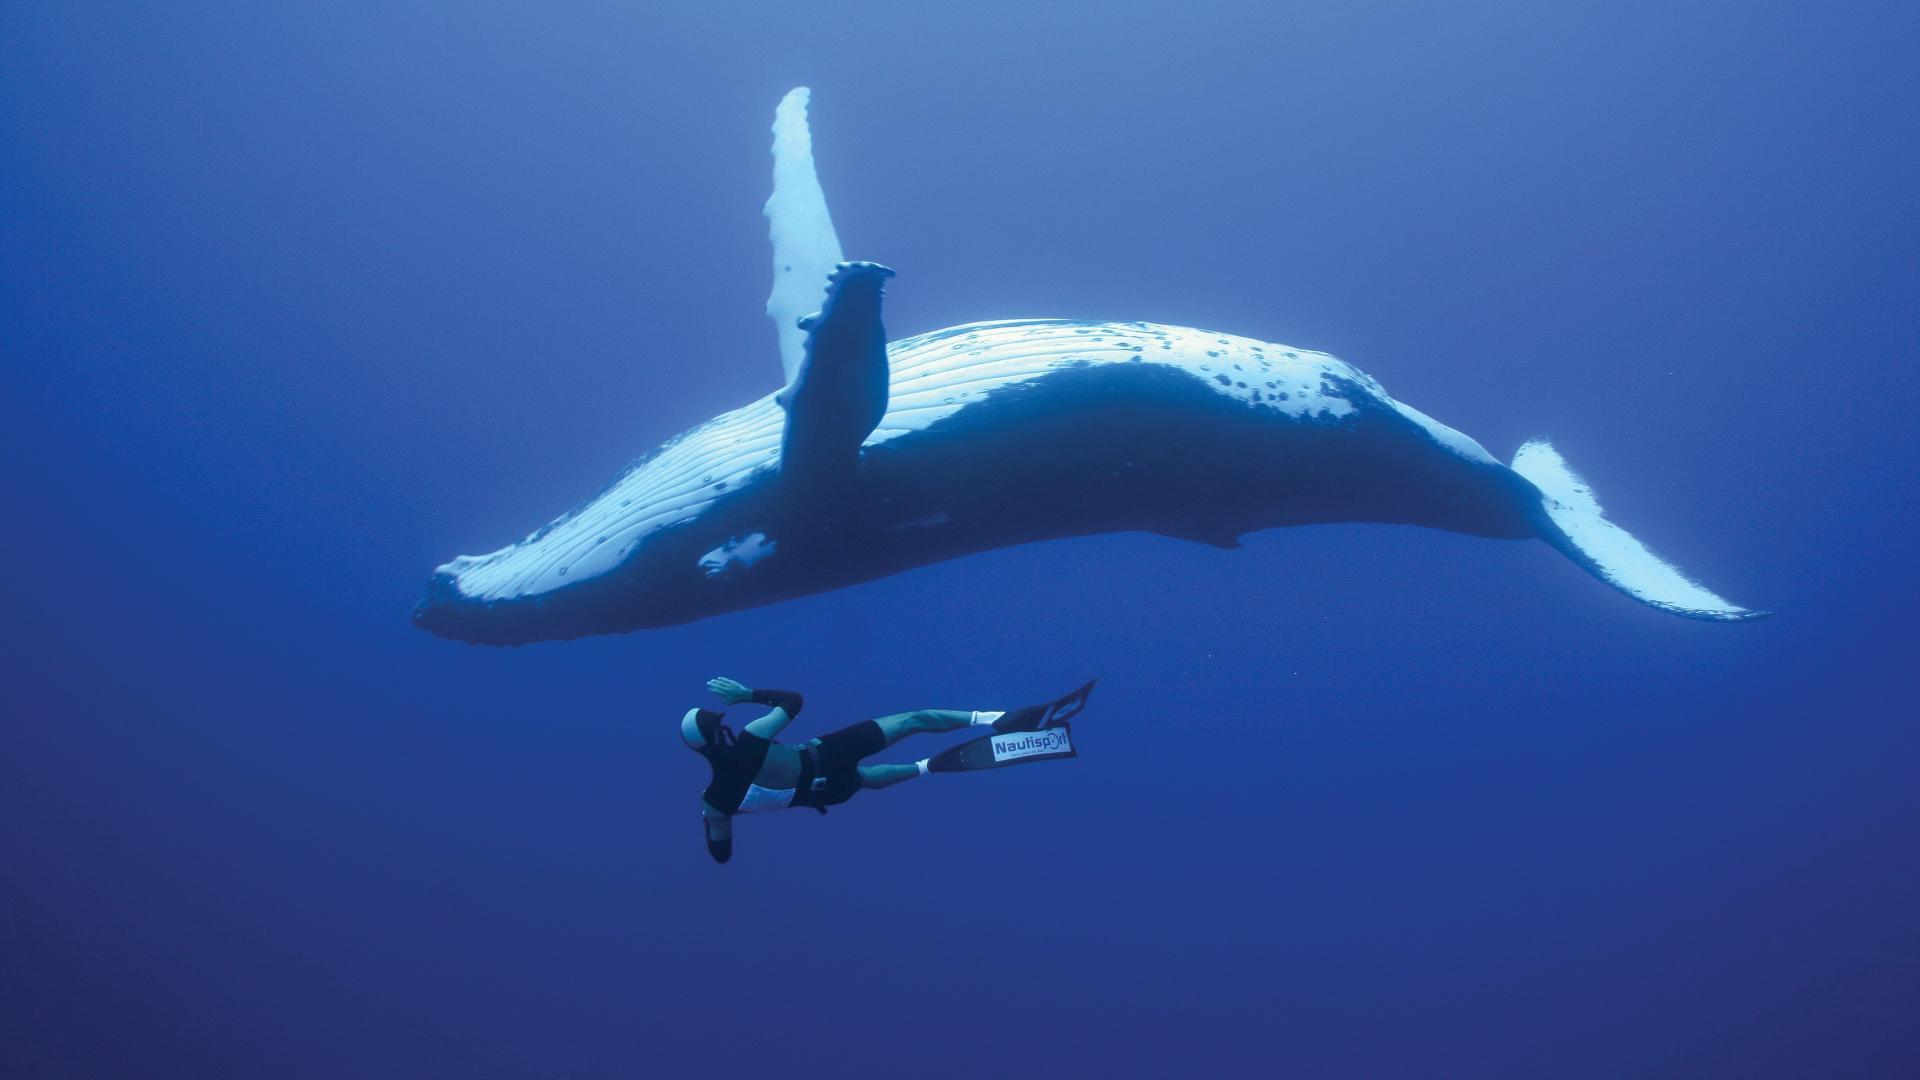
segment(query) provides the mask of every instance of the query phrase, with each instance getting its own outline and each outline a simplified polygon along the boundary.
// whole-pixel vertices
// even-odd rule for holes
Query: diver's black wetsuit
[[[788,806],[813,808],[821,811],[850,799],[860,789],[859,762],[887,746],[884,734],[878,723],[868,720],[836,731],[794,748],[800,757],[800,772],[792,789],[762,789],[793,791]],[[779,744],[750,733],[740,733],[730,745],[717,745],[707,756],[713,777],[701,797],[714,810],[730,815],[738,813],[761,774],[770,750]],[[776,807],[751,806],[745,812]]]
[[[723,816],[801,806],[825,813],[828,807],[850,800],[861,788],[860,761],[886,747],[886,737],[878,722],[866,720],[792,748],[746,731],[736,736],[720,722],[721,714],[703,710],[701,726],[708,733],[706,756],[713,774],[701,797],[706,805]],[[803,703],[802,695],[791,691],[760,690],[749,700],[786,711],[790,719],[798,716]],[[782,761],[769,768],[769,755],[797,755],[797,773],[790,787],[783,783],[763,787],[758,781],[794,774],[792,764]],[[709,851],[721,862],[730,851],[730,841],[717,841],[708,836]]]
[[[742,733],[729,742],[712,742],[705,754],[712,772],[711,782],[702,793],[702,800],[716,811],[729,815],[737,813],[753,782],[758,777],[770,749],[773,745],[772,741],[750,733]]]

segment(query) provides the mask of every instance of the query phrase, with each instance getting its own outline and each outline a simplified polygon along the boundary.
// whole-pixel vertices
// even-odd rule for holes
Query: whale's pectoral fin
[[[805,332],[798,327],[798,320],[821,306],[828,277],[843,256],[815,170],[807,112],[810,91],[804,87],[791,90],[779,104],[773,128],[774,188],[764,207],[773,249],[773,283],[766,309],[776,326],[786,386],[792,387],[798,377],[805,350]]]
[[[788,412],[781,450],[781,467],[784,474],[812,474],[850,467],[857,462],[860,446],[886,413],[889,393],[889,371],[885,332],[881,317],[883,282],[895,272],[872,261],[840,263],[827,278],[825,303],[821,310],[796,321],[804,336],[804,354],[798,375],[778,399]]]
[[[1769,613],[1741,607],[1706,589],[1654,554],[1630,533],[1606,519],[1594,493],[1545,439],[1535,439],[1520,447],[1511,468],[1534,485],[1542,495],[1536,522],[1542,538],[1600,579],[1646,605],[1689,618],[1720,621],[1740,621],[1763,617]]]

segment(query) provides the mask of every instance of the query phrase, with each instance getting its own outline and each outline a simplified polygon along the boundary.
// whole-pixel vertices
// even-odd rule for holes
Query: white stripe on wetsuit
[[[777,789],[767,788],[751,782],[746,793],[735,813],[747,813],[778,810],[788,808],[796,792],[795,788]]]

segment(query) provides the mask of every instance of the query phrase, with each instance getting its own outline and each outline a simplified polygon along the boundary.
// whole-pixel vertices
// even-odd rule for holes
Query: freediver
[[[716,862],[726,863],[732,854],[732,816],[804,806],[822,813],[865,789],[883,789],[934,772],[959,771],[1074,755],[1064,722],[1084,705],[1093,682],[1056,701],[1010,711],[918,710],[866,720],[794,746],[774,740],[801,711],[803,700],[798,692],[770,689],[754,690],[731,678],[715,677],[706,686],[729,706],[747,703],[767,706],[770,711],[746,724],[737,735],[723,721],[722,711],[692,708],[684,716],[679,730],[686,746],[705,757],[713,773],[700,798],[707,850]],[[986,736],[909,764],[863,764],[863,759],[913,734],[957,731],[976,727],[989,729],[992,734],[1036,732],[1034,745],[1013,749],[984,745]]]

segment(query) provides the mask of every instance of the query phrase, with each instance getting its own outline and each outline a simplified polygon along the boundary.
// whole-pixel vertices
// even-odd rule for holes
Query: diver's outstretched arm
[[[795,691],[762,689],[753,691],[749,700],[757,704],[772,706],[768,713],[748,723],[744,730],[749,733],[772,740],[800,713],[803,703],[802,695]]]
[[[794,691],[772,689],[752,690],[736,680],[725,677],[717,677],[708,681],[708,688],[730,705],[748,702],[771,706],[768,713],[748,723],[745,728],[746,732],[772,741],[799,713],[803,705],[803,696]]]

